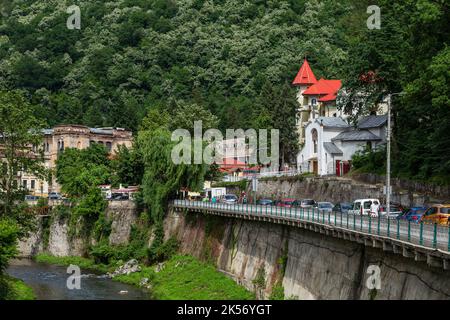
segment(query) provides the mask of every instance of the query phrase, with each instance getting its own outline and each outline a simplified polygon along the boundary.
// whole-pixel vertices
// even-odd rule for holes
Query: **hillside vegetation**
[[[61,123],[79,123],[91,126],[117,126],[138,130],[142,119],[151,110],[174,112],[180,105],[193,104],[203,107],[218,117],[220,128],[281,128],[282,152],[286,159],[293,159],[297,150],[295,128],[295,89],[289,86],[306,55],[318,77],[341,78],[348,94],[341,102],[343,107],[367,114],[384,93],[405,91],[406,95],[393,99],[396,124],[394,146],[394,170],[401,176],[446,183],[450,174],[450,141],[449,46],[449,3],[444,0],[367,1],[351,0],[336,1],[328,0],[253,0],[114,0],[110,1],[10,0],[0,4],[0,89],[22,89],[35,106],[35,113],[51,126]],[[81,30],[68,30],[66,9],[75,3],[81,7]],[[369,30],[366,25],[368,6],[374,4],[381,7],[381,30]],[[359,92],[367,93],[365,101],[354,99]]]

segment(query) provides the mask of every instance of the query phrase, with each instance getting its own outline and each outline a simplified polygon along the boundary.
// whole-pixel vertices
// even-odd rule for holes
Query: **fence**
[[[320,224],[371,235],[381,236],[429,248],[450,252],[450,227],[440,225],[419,223],[403,220],[399,220],[395,218],[363,216],[322,210],[315,208],[294,208],[267,206],[248,204],[234,204],[203,202],[184,200],[174,200],[173,206],[180,208],[195,209],[200,209],[226,213],[231,213],[244,216],[256,216],[278,218],[284,220],[302,221]]]

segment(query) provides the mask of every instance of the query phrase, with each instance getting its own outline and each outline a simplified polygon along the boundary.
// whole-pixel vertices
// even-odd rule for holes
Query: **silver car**
[[[227,194],[223,197],[222,201],[223,203],[232,204],[237,204],[238,202],[238,197],[236,195],[232,194]]]
[[[384,205],[380,207],[380,216],[389,219],[398,219],[396,218],[402,214],[402,213],[401,209],[396,205],[391,205],[390,207],[390,211],[388,214],[387,210],[387,206]]]
[[[317,206],[319,210],[327,212],[332,212],[334,205],[330,202],[318,202]]]
[[[314,200],[310,199],[304,199],[300,201],[300,207],[303,208],[314,208],[312,207],[316,206],[316,202]]]

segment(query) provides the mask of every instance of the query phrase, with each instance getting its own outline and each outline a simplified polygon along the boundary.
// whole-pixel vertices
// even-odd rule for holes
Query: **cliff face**
[[[282,284],[286,298],[306,299],[450,299],[450,272],[431,268],[424,263],[385,252],[352,242],[327,236],[303,229],[266,223],[228,218],[206,216],[199,214],[170,212],[165,223],[166,238],[176,236],[181,242],[181,251],[215,263],[219,269],[233,277],[237,282],[256,292],[259,298],[268,298],[273,288],[277,283]],[[369,277],[368,268],[372,265],[380,266],[381,289],[375,292],[366,286]]]
[[[81,256],[86,255],[89,245],[95,243],[94,239],[88,239],[82,234],[70,230],[68,219],[63,217],[54,216],[50,217],[42,217],[38,218],[38,227],[36,231],[30,234],[28,238],[18,243],[18,249],[21,257],[30,257],[35,255],[44,251],[56,256]],[[134,203],[130,201],[120,201],[115,202],[109,202],[106,212],[106,218],[111,221],[111,231],[108,242],[112,245],[124,244],[128,242],[132,225],[134,224],[137,218],[136,207]],[[75,227],[79,232],[83,228],[82,221],[79,221]]]

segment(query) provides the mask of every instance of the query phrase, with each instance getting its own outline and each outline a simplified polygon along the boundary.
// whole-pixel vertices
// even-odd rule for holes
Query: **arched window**
[[[311,132],[312,136],[313,148],[313,153],[317,153],[318,151],[318,133],[316,129],[313,129]]]

